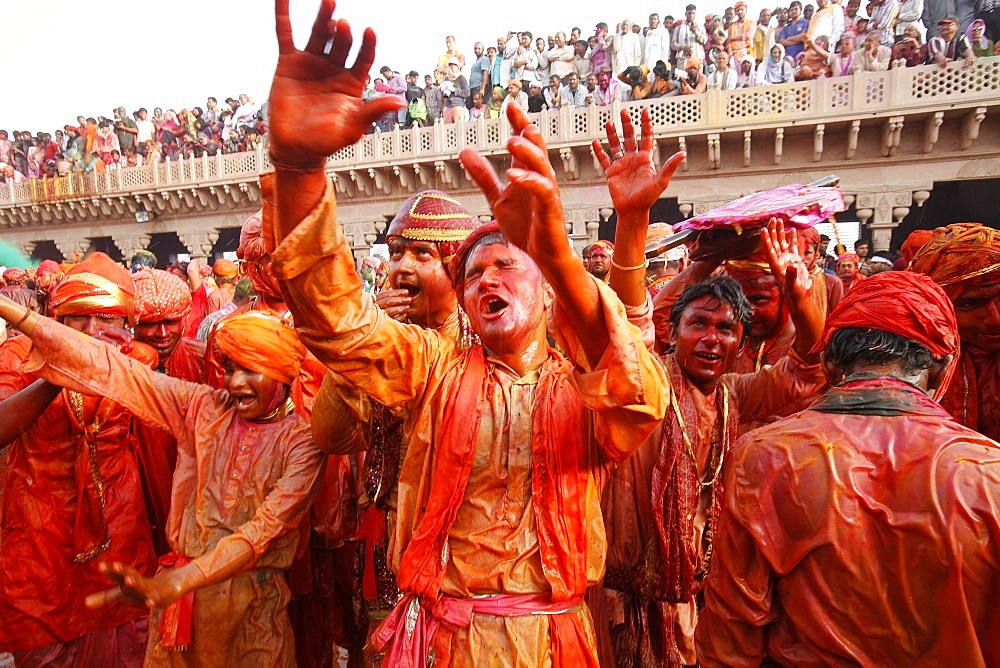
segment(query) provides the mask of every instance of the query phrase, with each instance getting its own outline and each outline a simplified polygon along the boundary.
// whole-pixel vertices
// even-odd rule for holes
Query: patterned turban
[[[25,270],[17,268],[8,268],[3,273],[3,278],[6,285],[13,286],[22,286],[27,276],[27,275]]]
[[[468,237],[470,233],[481,225],[479,219],[473,215],[456,200],[441,191],[427,190],[416,194],[407,199],[389,225],[387,240],[400,235],[404,239],[435,242],[438,246],[442,261],[445,265],[455,254],[462,242]]]
[[[238,273],[238,266],[232,261],[224,259],[218,259],[212,267],[212,273],[213,273],[221,278],[235,278]]]
[[[816,354],[826,349],[837,330],[854,327],[886,331],[914,341],[928,348],[935,360],[958,352],[959,338],[955,312],[951,302],[941,287],[925,276],[910,272],[882,272],[854,285],[828,317],[822,338],[811,351]]]
[[[136,313],[137,323],[150,323],[168,320],[178,320],[187,316],[191,309],[192,299],[190,288],[184,280],[166,271],[155,269],[141,269],[132,275],[136,293]]]
[[[915,253],[910,270],[927,275],[944,288],[949,297],[954,300],[968,290],[1000,281],[1000,231],[975,223],[957,223],[934,230],[932,238]]]
[[[50,294],[50,308],[53,316],[57,318],[74,315],[93,315],[105,317],[124,317],[130,326],[135,324],[135,288],[129,272],[104,253],[94,252],[85,261],[72,267]]]
[[[294,329],[275,316],[259,311],[252,311],[234,317],[221,320],[215,330],[215,343],[219,350],[213,352],[219,358],[219,353],[248,369],[290,386],[298,376],[299,368],[306,355],[306,349],[299,339]]]
[[[590,252],[597,248],[604,248],[608,253],[613,255],[615,247],[611,241],[605,240],[599,240],[590,246]]]

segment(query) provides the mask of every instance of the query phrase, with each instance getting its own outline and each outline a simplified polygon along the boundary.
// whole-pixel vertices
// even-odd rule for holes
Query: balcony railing
[[[589,144],[594,139],[604,139],[606,122],[616,120],[624,107],[637,125],[642,108],[649,108],[657,137],[695,136],[715,131],[835,121],[865,116],[915,113],[1000,101],[1000,57],[980,58],[970,68],[954,62],[944,69],[934,65],[732,91],[709,90],[705,94],[662,98],[602,107],[564,108],[532,115],[550,149]],[[70,199],[139,193],[155,190],[250,181],[271,168],[267,153],[259,149],[251,152],[162,162],[138,167],[109,169],[105,172],[4,184],[0,184],[0,208]],[[467,146],[489,154],[503,153],[511,130],[505,119],[481,119],[468,123],[445,124],[366,135],[357,143],[339,151],[326,163],[329,172],[452,159]]]

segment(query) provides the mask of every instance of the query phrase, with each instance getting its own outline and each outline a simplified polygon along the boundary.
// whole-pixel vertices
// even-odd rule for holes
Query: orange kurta
[[[895,379],[875,377],[832,388],[815,407],[746,435],[737,445],[727,479],[725,508],[697,635],[699,658],[703,665],[756,666],[772,661],[784,665],[996,665],[1000,660],[1000,609],[996,606],[1000,493],[1000,445],[958,424],[918,389]]]
[[[435,480],[431,476],[441,425],[449,420],[445,409],[468,355],[453,338],[389,319],[361,289],[350,250],[335,219],[333,196],[328,190],[326,198],[271,255],[295,316],[301,338],[320,360],[386,406],[404,408],[408,448],[399,477],[398,521],[391,545],[391,559],[397,570]],[[441,590],[460,597],[485,594],[550,592],[552,588],[542,566],[535,515],[553,510],[538,508],[539,499],[528,491],[536,471],[525,465],[533,447],[530,437],[532,412],[541,409],[531,403],[537,379],[533,373],[519,378],[497,360],[488,357],[479,431],[474,436],[473,468],[458,515],[448,535],[447,567]],[[584,405],[593,410],[595,438],[588,440],[586,458],[592,466],[584,472],[586,551],[575,556],[577,565],[585,565],[588,582],[599,580],[604,568],[605,539],[598,498],[608,471],[605,462],[622,460],[653,430],[665,412],[662,371],[644,348],[640,333],[626,322],[623,306],[605,286],[598,285],[612,345],[597,368],[590,370],[578,343],[556,305],[552,332],[566,339],[560,342],[577,365],[570,377]],[[505,618],[474,614],[470,627],[455,634],[451,660],[456,665],[544,665],[551,660],[549,624],[544,614]],[[585,608],[568,614],[579,616],[592,654],[594,634]]]
[[[215,562],[213,549],[229,541],[244,541],[252,547],[255,559],[252,569],[231,579],[195,591],[192,645],[184,652],[157,651],[160,609],[155,609],[151,617],[147,665],[242,665],[251,661],[270,666],[294,666],[294,649],[286,609],[290,595],[283,571],[290,566],[298,544],[300,523],[306,518],[326,458],[312,442],[308,424],[296,414],[274,423],[251,423],[238,417],[227,392],[179,380],[148,370],[101,343],[42,319],[31,334],[45,361],[35,356],[29,362],[41,376],[65,387],[103,394],[127,406],[138,418],[168,432],[178,440],[178,454],[166,538],[175,552],[192,559],[207,576],[225,566]]]
[[[89,611],[83,603],[86,596],[108,589],[108,579],[97,569],[100,561],[120,561],[134,565],[141,572],[151,576],[156,564],[141,489],[137,462],[130,431],[133,419],[129,410],[103,400],[96,449],[99,471],[105,485],[106,501],[103,512],[111,539],[108,548],[89,561],[75,564],[74,555],[101,543],[104,535],[82,429],[64,390],[25,433],[9,446],[0,545],[0,651],[24,651],[68,641],[98,631],[107,630],[146,615],[144,609],[128,606]],[[7,399],[37,380],[37,376],[20,368],[31,348],[31,339],[20,335],[0,346],[0,399]],[[82,400],[86,425],[94,424],[99,399],[85,395]],[[107,346],[80,335],[97,347]]]

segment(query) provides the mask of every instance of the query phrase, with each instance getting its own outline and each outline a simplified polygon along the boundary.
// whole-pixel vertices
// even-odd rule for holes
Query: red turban
[[[905,259],[907,264],[912,261],[917,252],[931,239],[934,233],[930,230],[916,230],[909,235],[900,248],[900,253]]]
[[[812,351],[815,355],[826,349],[837,330],[854,327],[886,331],[914,341],[926,347],[936,360],[957,353],[959,344],[958,330],[954,308],[943,289],[927,277],[911,272],[882,272],[854,285],[828,317],[823,335]]]
[[[191,309],[192,299],[190,288],[184,280],[166,271],[155,269],[141,269],[132,275],[136,293],[136,317],[138,323],[149,323],[167,320],[178,320],[187,316]]]
[[[58,275],[62,273],[62,271],[58,263],[52,260],[44,260],[39,265],[36,271],[36,275],[49,274],[53,274]]]
[[[416,194],[407,199],[389,225],[387,240],[397,236],[411,240],[428,241],[437,243],[442,262],[447,263],[456,252],[460,245],[472,231],[481,225],[480,221],[456,200],[441,191],[427,190]]]
[[[105,254],[100,252],[94,252],[85,261],[70,268],[64,277],[52,291],[50,297],[50,308],[53,316],[59,318],[72,315],[94,315],[113,318],[124,317],[131,326],[135,321],[135,289],[131,276],[128,271]]]
[[[951,299],[956,299],[969,289],[1000,281],[1000,231],[975,223],[958,223],[934,230],[932,238],[916,253],[911,264],[911,270],[927,275],[943,287]]]
[[[290,386],[298,376],[299,368],[307,352],[293,328],[275,316],[259,311],[252,311],[221,320],[215,330],[215,343],[224,355],[238,364],[250,370],[264,375]]]
[[[8,268],[3,273],[3,279],[7,285],[16,286],[22,285],[25,280],[27,275],[25,270],[17,268]]]
[[[264,229],[263,222],[264,208],[248,219],[241,229],[239,246],[236,252],[238,257],[246,262],[244,267],[246,274],[251,280],[255,292],[278,299],[282,298],[276,278],[262,266],[262,260],[269,257],[265,244],[263,235]]]
[[[498,222],[494,220],[478,227],[460,244],[448,266],[448,270],[451,276],[452,283],[461,303],[461,296],[464,290],[465,276],[465,266],[470,252],[477,242],[485,237],[492,235],[503,235]]]
[[[839,267],[840,264],[845,261],[849,261],[856,265],[860,265],[860,257],[855,253],[844,253],[839,255],[835,264]]]
[[[812,244],[818,245],[820,242],[820,235],[818,231],[815,227],[808,226],[803,228],[799,228],[796,230],[798,239],[803,246],[814,245]]]

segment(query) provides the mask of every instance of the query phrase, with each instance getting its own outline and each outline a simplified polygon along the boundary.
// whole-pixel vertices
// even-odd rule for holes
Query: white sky
[[[209,1],[205,0],[0,0],[0,24],[4,29],[0,53],[6,80],[0,102],[0,128],[49,132],[76,121],[76,115],[112,117],[112,109],[123,104],[130,113],[142,106],[172,108],[203,106],[207,95],[223,99],[246,92],[259,103],[265,101],[277,56],[271,0]],[[487,46],[509,30],[545,35],[578,26],[588,37],[599,20],[612,27],[625,18],[646,25],[650,12],[681,17],[687,0],[668,3],[630,0],[624,2],[515,0],[495,2],[472,0],[412,2],[401,0],[340,0],[334,16],[347,19],[359,41],[365,26],[372,26],[378,37],[374,72],[385,64],[404,74],[411,69],[428,74],[445,48],[445,36],[452,34],[471,65],[473,43],[481,41]],[[297,45],[305,46],[319,0],[290,0]],[[708,12],[719,13],[736,0],[695,0],[700,22]],[[755,17],[768,0],[749,2],[748,16]]]

